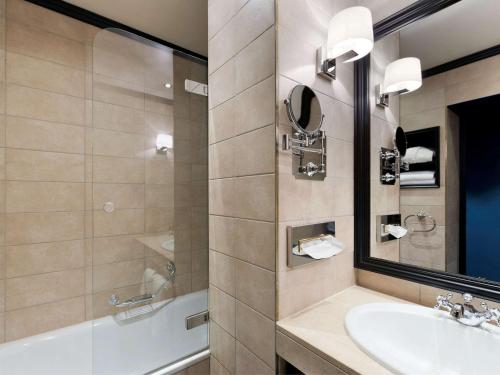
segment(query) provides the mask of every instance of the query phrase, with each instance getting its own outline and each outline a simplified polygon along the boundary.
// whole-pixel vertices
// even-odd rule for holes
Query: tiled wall
[[[273,374],[275,366],[275,203],[275,85],[275,0],[209,0],[209,144],[210,174],[209,191],[210,251],[209,255],[211,368],[212,374]]]
[[[178,103],[163,91],[168,67],[184,74],[174,84],[182,89],[184,77],[206,82],[206,67],[182,58],[172,60],[172,53],[88,25],[21,0],[7,0],[1,9],[0,39],[2,48],[0,57],[1,137],[2,182],[0,284],[0,341],[9,341],[116,312],[106,301],[115,292],[123,299],[144,292],[143,275],[146,267],[162,272],[166,259],[155,250],[172,229],[179,232],[177,264],[178,275],[175,293],[180,294],[207,287],[208,233],[206,189],[207,151],[206,98],[180,93]],[[179,135],[179,152],[158,155],[154,149],[157,132]],[[104,212],[103,204],[110,201],[114,203],[114,212]],[[185,163],[184,168],[174,166],[174,160]],[[187,244],[181,238],[196,238]],[[196,227],[196,237],[188,232]]]
[[[279,209],[278,248],[278,305],[278,319],[288,316],[334,293],[354,284],[353,251],[353,65],[339,63],[336,81],[325,80],[315,73],[316,48],[324,44],[327,38],[328,22],[335,13],[344,8],[355,5],[355,1],[322,1],[280,0],[278,4],[277,48],[278,54],[278,96],[279,124],[278,205]],[[325,117],[323,128],[327,136],[327,178],[323,181],[297,179],[293,176],[291,151],[281,151],[281,136],[292,131],[282,102],[296,84],[305,84],[314,89],[319,98]],[[346,250],[333,258],[292,269],[287,266],[287,245],[286,232],[287,226],[326,221],[336,221],[336,237],[345,243]]]

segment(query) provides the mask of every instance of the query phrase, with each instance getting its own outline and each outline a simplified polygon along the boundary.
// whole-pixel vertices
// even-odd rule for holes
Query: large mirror
[[[496,0],[462,0],[443,2],[421,1],[375,26],[376,43],[370,57],[359,64],[356,70],[356,89],[364,96],[356,101],[357,139],[357,172],[364,173],[364,178],[358,179],[356,196],[357,214],[364,216],[357,219],[357,266],[452,289],[464,288],[485,296],[498,298],[500,294],[500,226],[498,220],[500,212],[500,92],[500,2]],[[406,142],[406,154],[399,153],[395,135]],[[398,80],[402,83],[396,89],[384,94],[384,88]],[[431,3],[442,3],[432,9]]]

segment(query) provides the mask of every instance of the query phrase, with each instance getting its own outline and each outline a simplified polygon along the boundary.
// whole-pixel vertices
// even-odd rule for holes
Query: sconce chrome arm
[[[376,98],[376,105],[384,108],[389,107],[389,97],[404,94],[409,92],[409,90],[405,89],[400,90],[398,91],[387,93],[383,93],[382,90],[382,85],[378,84],[375,88],[376,92],[375,94]]]

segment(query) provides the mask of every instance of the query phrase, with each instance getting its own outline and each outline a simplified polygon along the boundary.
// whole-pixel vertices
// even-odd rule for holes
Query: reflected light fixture
[[[172,85],[170,82],[166,82],[164,85],[165,87],[169,89],[170,87],[171,89]]]
[[[336,58],[343,56],[346,58],[346,63],[355,61],[369,54],[373,48],[374,42],[372,17],[371,12],[367,7],[355,6],[343,10],[339,12],[330,20],[328,32],[328,39],[327,46],[317,48],[317,74],[325,78],[332,79],[336,79]]]
[[[166,153],[168,150],[173,148],[173,138],[172,136],[168,134],[161,133],[157,135],[156,142],[156,147],[157,151],[162,153]]]
[[[419,59],[414,57],[407,57],[392,62],[386,67],[384,77],[384,83],[376,86],[376,104],[381,107],[389,107],[389,97],[396,95],[406,94],[416,90],[422,86],[422,79],[421,64]]]

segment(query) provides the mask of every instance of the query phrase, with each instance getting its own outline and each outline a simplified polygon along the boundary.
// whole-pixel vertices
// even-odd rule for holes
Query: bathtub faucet
[[[121,301],[118,295],[114,294],[109,297],[108,302],[111,306],[122,308],[120,307],[124,307],[133,306],[150,302],[162,292],[162,290],[174,284],[175,280],[176,267],[174,263],[170,261],[166,265],[167,275],[164,277],[158,274],[154,275],[161,279],[161,285],[152,293],[146,293],[141,295],[135,296],[124,301]]]

